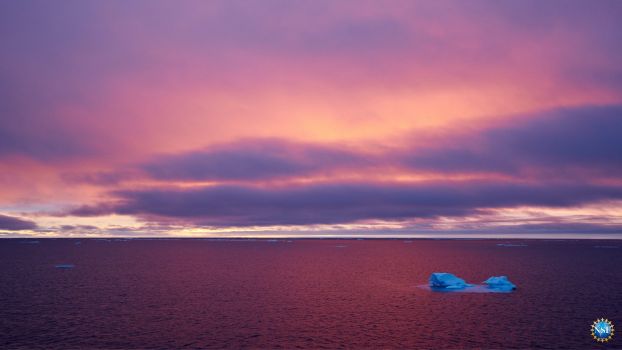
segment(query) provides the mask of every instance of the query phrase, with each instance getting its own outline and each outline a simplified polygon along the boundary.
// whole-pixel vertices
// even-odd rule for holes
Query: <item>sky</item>
[[[177,236],[197,237],[356,236],[360,237],[482,235],[494,237],[514,237],[570,235],[582,238],[622,235],[622,1],[523,0],[481,1],[250,0],[246,1],[92,0],[3,0],[0,6],[0,237]]]

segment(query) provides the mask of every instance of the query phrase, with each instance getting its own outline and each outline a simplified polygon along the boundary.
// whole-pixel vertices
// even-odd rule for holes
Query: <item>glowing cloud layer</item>
[[[500,233],[622,233],[621,207],[622,136],[622,4],[618,1],[581,2],[567,1],[389,1],[381,3],[354,1],[183,1],[115,1],[50,3],[32,0],[0,2],[0,159],[0,235],[169,235],[226,234],[231,230],[248,230],[256,235],[278,232],[331,232],[340,234],[441,232]]]

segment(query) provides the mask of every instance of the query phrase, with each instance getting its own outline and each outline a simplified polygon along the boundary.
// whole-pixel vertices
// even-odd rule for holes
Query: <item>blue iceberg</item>
[[[472,285],[468,284],[462,279],[450,273],[432,273],[429,279],[429,284],[431,288],[442,289],[463,289]]]
[[[428,285],[421,285],[418,287],[440,292],[453,292],[476,293],[510,293],[518,288],[505,276],[493,276],[489,278],[481,284],[472,284],[466,283],[466,281],[450,273],[432,273],[430,276]]]
[[[516,289],[516,285],[515,285],[511,282],[510,282],[506,276],[493,276],[482,282],[490,289],[500,290],[507,291],[515,290]]]

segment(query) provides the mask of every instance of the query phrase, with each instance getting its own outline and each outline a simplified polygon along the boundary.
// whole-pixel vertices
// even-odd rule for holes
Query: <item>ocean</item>
[[[590,333],[591,323],[598,318],[606,318],[622,329],[622,241],[566,240],[334,239],[251,240],[169,239],[41,239],[37,240],[1,239],[0,244],[0,349],[166,349],[238,348],[265,349],[329,349],[342,348],[379,349],[562,348],[567,349],[622,348],[622,334],[616,334],[605,346],[595,342]],[[439,293],[423,288],[432,272],[450,272],[470,282],[478,283],[491,276],[506,275],[519,288],[511,293]]]

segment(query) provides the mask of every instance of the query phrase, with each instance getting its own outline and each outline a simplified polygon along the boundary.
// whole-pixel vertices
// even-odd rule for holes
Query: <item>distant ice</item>
[[[498,243],[497,246],[506,247],[526,247],[527,245],[528,244],[518,243]]]
[[[344,245],[337,245],[334,247],[339,248],[345,248],[348,246]]]
[[[602,245],[597,245],[599,246],[594,246],[594,248],[609,249],[615,249],[619,248],[619,246],[615,246],[611,245],[612,246]]]
[[[22,241],[19,243],[24,244],[38,244],[41,242],[34,240],[36,241],[27,240],[29,241]]]
[[[71,264],[59,264],[55,265],[56,268],[63,269],[71,269],[75,267],[75,265]]]

